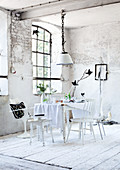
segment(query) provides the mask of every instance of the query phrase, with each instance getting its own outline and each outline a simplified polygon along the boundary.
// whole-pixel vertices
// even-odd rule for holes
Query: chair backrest
[[[95,107],[94,103],[95,103],[94,99],[86,99],[84,104],[83,111],[83,117],[86,118],[93,118],[94,114],[94,105]]]
[[[94,99],[85,99],[87,100],[83,100],[85,101],[80,104],[81,105],[80,109],[73,110],[72,112],[73,114],[72,113],[73,117],[74,118],[83,118],[81,119],[89,118],[93,118],[94,114],[94,102],[95,104]]]
[[[22,102],[18,104],[10,104],[10,107],[15,118],[18,119],[22,118],[24,115],[24,110],[22,110],[26,108],[23,102]]]

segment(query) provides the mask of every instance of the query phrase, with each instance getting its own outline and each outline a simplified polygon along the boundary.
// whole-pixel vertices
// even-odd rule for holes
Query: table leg
[[[64,107],[62,111],[63,115],[63,140],[65,144],[66,141],[66,134],[65,121],[65,110]]]
[[[66,111],[66,115],[67,123],[67,128],[68,130],[70,125],[69,122],[69,116],[70,118],[69,113],[70,115],[69,111],[70,110]]]

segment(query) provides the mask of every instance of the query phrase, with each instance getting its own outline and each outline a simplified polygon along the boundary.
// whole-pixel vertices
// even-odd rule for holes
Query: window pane
[[[32,39],[32,51],[36,51],[36,40]]]
[[[44,74],[43,72],[44,77],[49,78],[50,78],[50,68],[44,68]]]
[[[50,32],[49,34],[46,30],[45,33],[45,41],[51,42],[50,41]]]
[[[37,38],[37,34],[38,30],[37,32],[37,27],[32,27],[32,38],[38,39]]]
[[[50,43],[46,42],[44,42],[44,52],[46,53],[50,53]]]
[[[33,65],[36,65],[36,53],[32,53],[32,59]]]
[[[50,81],[44,81],[45,86],[48,85],[48,87],[45,92],[46,93],[50,93]]]
[[[41,67],[34,67],[33,65],[33,77],[43,77],[43,68]]]
[[[43,54],[37,54],[37,65],[39,66],[43,66]]]
[[[50,67],[50,55],[44,55],[44,66]]]
[[[36,92],[37,88],[36,90],[37,84],[37,80],[33,80],[33,94],[37,94],[37,90]]]
[[[44,30],[40,28],[38,28],[39,33],[38,34],[38,39],[43,40],[44,40]]]
[[[8,79],[4,78],[0,78],[0,95],[8,95]]]
[[[37,77],[43,77],[43,68],[41,67],[37,67]]]
[[[38,76],[36,74],[36,67],[33,66],[33,77],[34,77]]]
[[[8,62],[7,57],[1,56],[0,57],[0,75],[8,75]]]
[[[51,63],[51,77],[52,77],[56,78],[61,77],[62,69],[62,65],[56,65],[56,63]]]
[[[61,93],[62,91],[62,81],[58,80],[56,81],[52,80],[51,83],[51,87],[53,90],[57,90],[57,93]]]
[[[43,42],[42,41],[38,41],[38,50],[36,51],[41,52],[43,53]]]

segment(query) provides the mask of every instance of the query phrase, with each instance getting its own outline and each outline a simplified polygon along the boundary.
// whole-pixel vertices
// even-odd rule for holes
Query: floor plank
[[[0,170],[2,169],[7,170],[68,170],[68,168],[59,167],[55,166],[57,167],[54,166],[43,164],[36,162],[29,161],[21,159],[15,158],[16,157],[11,157],[0,155]]]

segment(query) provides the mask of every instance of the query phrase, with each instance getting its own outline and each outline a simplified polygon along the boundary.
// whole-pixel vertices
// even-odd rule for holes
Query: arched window
[[[32,52],[33,70],[33,93],[36,94],[37,94],[37,85],[45,83],[44,84],[45,86],[48,85],[50,87],[51,87],[51,54],[52,38],[52,34],[47,30],[37,25],[32,25]],[[46,92],[49,93],[50,91],[50,89],[49,87]]]
[[[53,69],[54,71],[53,66],[51,70],[51,63],[52,45],[52,34],[47,30],[38,25],[34,24],[32,26],[32,53],[33,71],[33,94],[37,94],[37,86],[40,84],[44,84],[44,86],[48,85],[50,87],[44,92],[46,93],[50,93],[51,87],[52,86],[53,90],[55,87],[55,90],[57,85],[56,83],[58,82],[59,84],[60,78],[54,78]],[[59,81],[55,82],[57,81],[55,80],[59,80]],[[58,92],[59,92],[58,88],[57,91]]]

